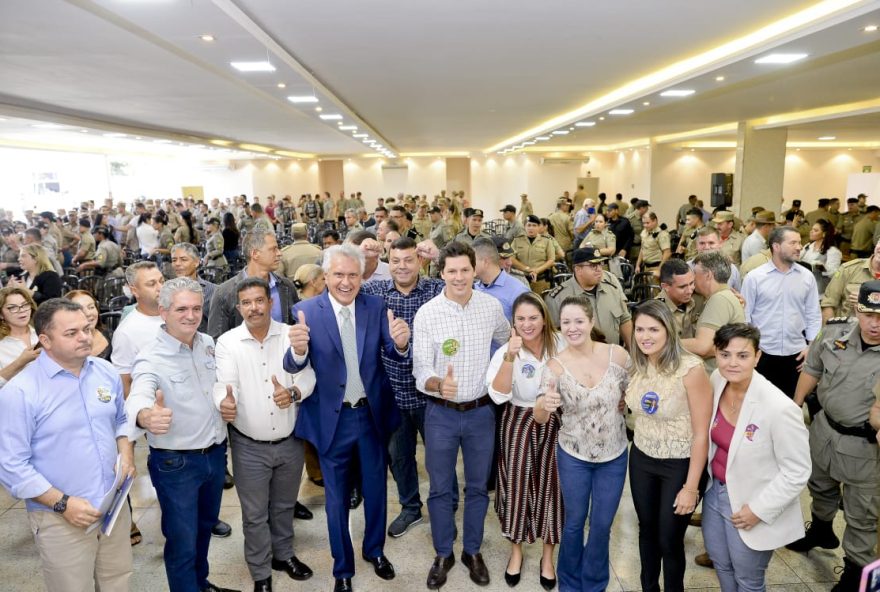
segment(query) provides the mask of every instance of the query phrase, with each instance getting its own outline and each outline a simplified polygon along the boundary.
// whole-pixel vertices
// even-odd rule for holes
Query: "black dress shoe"
[[[231,473],[227,469],[225,473],[225,477],[224,482],[223,489],[231,489],[234,485],[234,479]]]
[[[461,558],[462,562],[469,570],[470,579],[478,585],[483,586],[488,585],[490,581],[488,570],[480,552],[472,555],[464,552],[462,552]]]
[[[266,579],[254,582],[254,592],[272,592],[271,577]]]
[[[232,532],[232,528],[229,524],[219,520],[212,528],[211,533],[213,537],[222,538],[226,538],[230,536]]]
[[[336,578],[334,588],[334,592],[353,592],[351,578]]]
[[[296,502],[294,510],[294,518],[302,520],[313,520],[313,513],[305,506],[299,502]]]
[[[349,509],[353,510],[359,507],[362,502],[363,498],[360,489],[356,487],[353,487],[350,496],[349,505]]]
[[[315,479],[309,478],[310,481],[314,484],[319,487],[324,487],[324,480],[322,479]]]
[[[542,568],[543,558],[539,565],[539,582],[543,589],[548,591],[553,590],[556,586],[557,581],[555,577],[553,578],[547,578],[543,576]]]
[[[200,592],[240,592],[239,590],[224,588],[215,585],[209,582],[206,582],[206,586],[200,588]]]
[[[286,572],[290,578],[299,581],[303,581],[312,577],[313,573],[311,569],[305,564],[298,560],[295,555],[285,560],[272,559],[271,566],[273,570]]]
[[[439,589],[446,583],[449,570],[453,567],[455,562],[454,555],[447,557],[437,555],[429,571],[426,584],[428,589],[435,590]]]
[[[504,577],[505,581],[509,587],[515,587],[520,582],[523,563],[524,563],[524,557],[521,558],[519,571],[515,574],[510,573],[505,569]],[[510,558],[508,561],[508,568],[510,564]]]
[[[365,555],[362,555],[364,560],[367,561],[373,565],[376,575],[385,580],[390,580],[395,578],[395,571],[393,566],[385,555],[380,555],[375,558],[370,558]]]

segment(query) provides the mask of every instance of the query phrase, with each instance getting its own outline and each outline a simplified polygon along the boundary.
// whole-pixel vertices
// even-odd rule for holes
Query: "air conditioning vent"
[[[590,161],[590,157],[576,158],[545,157],[540,159],[540,165],[573,165],[588,164]]]

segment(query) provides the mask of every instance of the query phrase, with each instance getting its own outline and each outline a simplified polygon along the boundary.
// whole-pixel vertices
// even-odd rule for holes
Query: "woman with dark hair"
[[[224,249],[224,255],[227,261],[232,264],[238,260],[240,256],[240,233],[237,227],[234,215],[230,212],[226,212],[223,217],[223,227],[222,234]]]
[[[664,583],[662,587],[665,592],[682,592],[685,568],[684,535],[701,493],[709,445],[708,435],[712,406],[711,387],[700,358],[683,349],[672,314],[664,303],[651,299],[638,306],[634,315],[634,330],[630,351],[633,363],[625,400],[634,415],[634,437],[630,455],[630,482],[632,497],[639,523],[639,548],[641,563],[641,588],[646,592],[660,592],[659,579],[662,565]]]
[[[810,243],[802,250],[801,261],[815,266],[820,265],[822,273],[825,277],[832,277],[842,263],[842,252],[835,246],[836,236],[834,225],[825,219],[818,219],[810,229]]]
[[[549,218],[539,218],[540,222],[539,227],[539,234],[549,238],[553,246],[556,261],[564,261],[565,257],[565,252],[561,247],[555,237],[555,232]]]
[[[199,245],[198,234],[193,224],[193,218],[192,214],[189,210],[185,210],[179,214],[184,223],[178,227],[174,234],[174,243],[189,243]]]
[[[498,455],[495,509],[501,523],[502,535],[512,542],[511,554],[505,573],[505,580],[511,587],[519,583],[523,560],[522,542],[533,544],[539,536],[543,541],[543,552],[540,569],[540,581],[545,588],[556,581],[553,571],[553,553],[555,545],[560,542],[562,530],[562,503],[556,466],[556,451],[559,416],[555,412],[541,422],[536,421],[534,411],[545,363],[555,355],[563,345],[542,299],[533,292],[523,292],[512,303],[513,325],[509,342],[498,349],[492,357],[486,374],[489,396],[503,407],[498,433]]]
[[[723,325],[714,335],[714,344],[718,368],[710,378],[714,393],[713,416],[710,429],[709,466],[710,484],[703,503],[702,527],[705,545],[712,560],[723,592],[765,591],[765,572],[774,550],[802,537],[804,533],[799,497],[811,474],[809,437],[800,408],[786,395],[755,370],[761,355],[759,329],[745,323]]]
[[[563,300],[560,310],[560,330],[568,347],[547,361],[534,414],[536,423],[545,423],[562,410],[556,455],[560,487],[564,501],[565,515],[558,564],[560,590],[565,592],[604,591],[609,583],[609,547],[611,526],[621,498],[627,470],[627,441],[622,402],[628,379],[629,355],[621,346],[595,342],[591,337],[594,321],[594,310],[585,296],[569,296]],[[589,537],[584,545],[584,527],[589,514]]]
[[[170,256],[170,252],[175,242],[172,233],[167,227],[169,220],[167,213],[164,210],[160,209],[153,214],[151,221],[153,227],[157,234],[157,245],[150,254],[152,256],[158,255],[165,256]]]
[[[33,318],[37,306],[27,289],[19,286],[0,288],[0,388],[4,385],[38,356],[40,351],[38,338],[33,327]]]
[[[135,231],[141,254],[145,256],[150,256],[154,250],[158,247],[158,233],[153,227],[151,223],[151,217],[149,213],[145,212],[139,216],[136,224]]]
[[[112,349],[110,338],[102,324],[100,317],[100,310],[98,301],[89,291],[83,290],[71,290],[63,296],[81,305],[88,321],[93,334],[93,341],[90,355],[110,361]]]

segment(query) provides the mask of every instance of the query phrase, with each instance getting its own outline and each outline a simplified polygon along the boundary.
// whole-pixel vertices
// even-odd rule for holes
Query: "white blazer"
[[[781,391],[755,370],[745,396],[732,438],[726,466],[726,483],[732,511],[737,513],[745,503],[761,521],[749,530],[737,529],[743,541],[751,549],[762,551],[777,549],[805,535],[799,497],[811,474],[811,464],[808,432],[805,426],[801,409]],[[710,377],[714,398],[712,426],[715,422],[721,395],[728,381],[716,369]],[[713,479],[711,461],[718,447],[710,439],[709,454],[709,476]]]

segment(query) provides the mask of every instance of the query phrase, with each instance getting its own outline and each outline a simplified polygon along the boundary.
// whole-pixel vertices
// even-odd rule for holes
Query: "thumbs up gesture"
[[[309,328],[306,322],[305,316],[303,311],[297,311],[297,323],[290,328],[288,335],[291,347],[296,355],[303,356],[306,354],[309,342]]]
[[[553,413],[561,406],[561,398],[556,388],[556,379],[551,377],[548,388],[543,397],[543,404],[544,410]]]
[[[408,347],[410,334],[410,330],[408,324],[402,318],[396,318],[392,310],[388,308],[387,313],[387,317],[389,325],[389,332],[398,350],[404,350]]]
[[[164,395],[161,389],[157,389],[155,402],[153,406],[149,408],[145,408],[139,411],[137,418],[137,424],[152,434],[157,435],[163,435],[168,433],[172,419],[172,409],[165,407]]]
[[[454,377],[453,372],[453,364],[448,364],[446,375],[441,379],[440,386],[440,393],[442,398],[447,399],[454,399],[457,395],[457,382]]]
[[[219,407],[222,419],[226,422],[232,422],[236,419],[237,413],[237,403],[233,395],[233,391],[232,386],[227,384],[226,387],[226,396],[220,403]]]
[[[280,409],[287,409],[292,403],[294,399],[291,390],[280,384],[275,375],[271,377],[274,389],[273,394],[273,400]]]
[[[517,334],[516,329],[512,327],[511,332],[510,338],[508,344],[508,348],[507,352],[511,357],[515,357],[519,352],[522,348],[523,342],[522,338]]]

